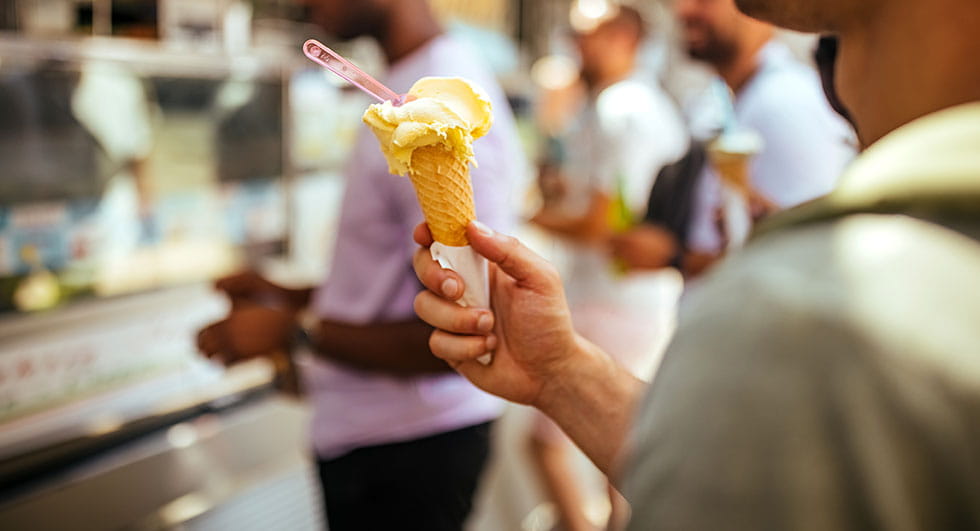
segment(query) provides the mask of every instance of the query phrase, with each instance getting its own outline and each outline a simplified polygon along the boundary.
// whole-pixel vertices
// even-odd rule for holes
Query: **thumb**
[[[497,264],[500,269],[516,280],[532,287],[539,287],[551,284],[552,278],[556,274],[551,264],[522,244],[515,238],[495,232],[484,224],[474,220],[467,228],[467,235],[473,249],[493,263]]]

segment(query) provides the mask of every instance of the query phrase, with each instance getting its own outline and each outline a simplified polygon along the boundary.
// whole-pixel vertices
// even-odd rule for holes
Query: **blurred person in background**
[[[637,56],[646,34],[646,22],[635,8],[613,5],[613,14],[590,30],[577,32],[574,39],[581,58],[581,79],[587,91],[587,102],[558,140],[562,159],[550,161],[543,166],[542,184],[558,194],[543,194],[548,200],[531,221],[562,239],[567,260],[566,287],[576,329],[642,378],[649,378],[673,326],[673,312],[681,287],[681,279],[669,272],[625,274],[609,256],[606,246],[613,231],[626,229],[634,218],[641,215],[653,180],[662,166],[679,158],[687,147],[688,135],[679,111],[656,81],[646,82],[637,70]],[[560,529],[576,531],[595,528],[585,516],[583,493],[568,460],[568,441],[559,428],[544,415],[535,417],[529,439],[531,455],[539,471],[545,491],[557,510]],[[609,486],[613,525],[626,515],[620,496]]]
[[[972,0],[738,0],[745,13],[797,30],[833,32],[840,38],[836,86],[865,149],[829,196],[766,220],[747,247],[712,270],[686,308],[660,371],[649,388],[574,333],[555,270],[514,240],[475,223],[468,232],[472,246],[492,261],[494,312],[459,308],[450,302],[464,291],[440,288],[453,275],[432,262],[424,251],[416,253],[416,269],[427,288],[415,305],[421,316],[441,329],[432,336],[433,350],[481,387],[512,400],[535,405],[551,416],[607,474],[623,476],[624,491],[634,508],[630,529],[797,529],[973,530],[980,528],[980,336],[980,297],[972,287],[980,267],[980,41],[972,30],[980,25],[980,4]],[[471,360],[492,349],[494,363],[487,368]],[[422,226],[415,237],[424,246],[432,240]]]
[[[765,145],[750,163],[751,190],[749,203],[752,217],[756,220],[775,212],[830,193],[845,167],[855,157],[850,126],[828,106],[817,71],[795,59],[787,47],[775,39],[773,26],[740,13],[733,0],[677,0],[673,6],[682,26],[685,45],[691,58],[708,63],[734,95],[734,118],[738,128],[757,132]],[[688,153],[676,166],[666,169],[651,194],[644,224],[614,240],[615,255],[630,267],[647,270],[676,265],[689,275],[697,275],[721,255],[728,237],[718,219],[722,201],[722,182],[707,156],[705,142],[693,142]],[[707,101],[707,105],[717,106],[718,101]]]
[[[472,386],[429,352],[428,339],[432,329],[414,316],[412,304],[421,287],[413,274],[411,229],[423,218],[409,179],[392,175],[368,127],[361,129],[346,172],[346,186],[330,273],[319,287],[289,291],[251,272],[225,279],[216,284],[231,297],[233,308],[228,318],[200,332],[199,345],[205,353],[229,362],[288,348],[299,320],[304,350],[313,355],[298,357],[306,394],[313,408],[311,440],[319,465],[330,531],[407,529],[460,531],[470,510],[475,489],[489,451],[489,426],[502,410],[500,402]],[[512,227],[511,190],[523,166],[516,131],[504,94],[490,72],[464,44],[444,34],[425,0],[321,0],[308,2],[315,22],[344,40],[367,35],[377,39],[391,67],[383,82],[402,94],[423,76],[461,76],[486,89],[494,107],[494,127],[474,145],[480,166],[472,171],[478,217],[495,226]]]

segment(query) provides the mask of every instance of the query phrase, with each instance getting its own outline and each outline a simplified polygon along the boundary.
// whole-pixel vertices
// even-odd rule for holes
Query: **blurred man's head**
[[[442,29],[435,17],[428,0],[303,0],[308,8],[311,21],[336,37],[345,40],[366,36],[374,38],[380,45],[389,62],[393,63],[407,56],[430,40],[442,33]]]
[[[632,7],[620,6],[612,17],[602,22],[591,31],[575,33],[576,42],[582,61],[582,76],[589,85],[607,85],[628,76],[634,68],[637,52],[645,34],[645,23],[640,13]]]
[[[768,39],[772,31],[771,26],[746,16],[738,10],[734,0],[675,0],[674,8],[683,30],[683,36],[688,53],[693,58],[704,61],[716,66],[733,62],[744,49],[743,43]]]
[[[385,31],[392,2],[397,0],[305,0],[310,11],[313,22],[331,34],[341,39],[346,40],[362,36],[380,37]]]

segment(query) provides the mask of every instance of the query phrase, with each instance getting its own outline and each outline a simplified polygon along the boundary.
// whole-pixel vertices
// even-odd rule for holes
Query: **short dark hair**
[[[825,95],[832,108],[847,121],[853,125],[853,121],[848,110],[840,99],[836,89],[836,65],[839,43],[838,38],[833,35],[824,35],[819,38],[818,44],[814,52],[814,58],[820,75],[822,87]]]

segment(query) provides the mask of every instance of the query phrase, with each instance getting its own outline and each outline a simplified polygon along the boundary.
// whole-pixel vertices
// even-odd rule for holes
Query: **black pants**
[[[329,531],[460,531],[472,507],[474,493],[489,452],[491,422],[407,442],[360,448],[339,458],[318,462]]]

